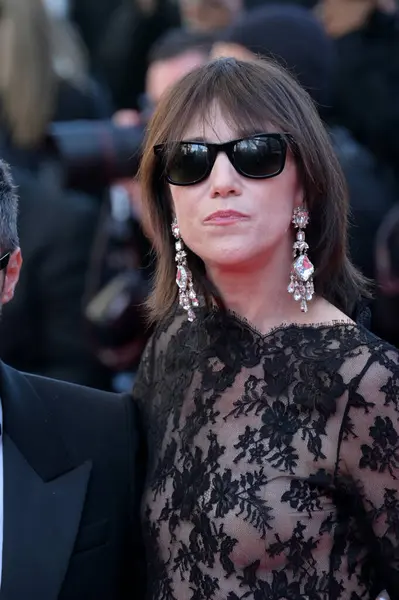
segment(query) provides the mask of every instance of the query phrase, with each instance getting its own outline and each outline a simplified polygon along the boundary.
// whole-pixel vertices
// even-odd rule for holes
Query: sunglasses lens
[[[167,176],[170,183],[177,185],[186,185],[193,184],[202,180],[207,176],[209,169],[209,160],[210,160],[208,148],[204,144],[189,142],[186,143],[182,142],[177,148],[173,155],[167,168]]]
[[[281,172],[284,164],[285,156],[285,150],[281,138],[269,137],[260,137],[243,140],[237,143],[234,149],[234,162],[241,173],[249,177],[258,178],[262,178],[271,177]]]

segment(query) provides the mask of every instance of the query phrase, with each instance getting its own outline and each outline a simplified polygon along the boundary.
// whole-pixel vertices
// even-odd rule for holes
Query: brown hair
[[[347,250],[348,200],[344,177],[326,131],[309,96],[286,71],[270,60],[241,61],[231,58],[219,58],[193,71],[177,83],[161,101],[150,123],[140,170],[143,194],[145,227],[152,233],[157,259],[153,292],[148,301],[151,321],[158,321],[172,309],[177,297],[177,287],[175,281],[174,241],[171,232],[173,214],[169,189],[163,174],[163,168],[153,151],[153,146],[162,143],[170,144],[169,157],[173,156],[173,143],[182,140],[193,118],[208,119],[212,104],[216,101],[239,135],[243,136],[264,131],[267,123],[293,138],[291,146],[302,179],[305,198],[310,214],[310,223],[307,230],[307,240],[311,249],[311,257],[316,267],[315,278],[315,291],[347,314],[351,314],[355,304],[362,295],[368,295],[366,281],[349,260]],[[187,262],[192,271],[197,293],[204,296],[208,305],[217,298],[217,292],[206,278],[204,262],[187,248]]]

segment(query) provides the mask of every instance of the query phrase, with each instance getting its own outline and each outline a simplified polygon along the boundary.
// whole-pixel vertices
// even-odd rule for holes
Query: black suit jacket
[[[144,563],[138,515],[141,485],[141,474],[136,412],[131,399],[41,377],[22,374],[0,362],[1,392],[4,431],[3,444],[4,476],[4,526],[1,600],[141,600],[144,596]]]

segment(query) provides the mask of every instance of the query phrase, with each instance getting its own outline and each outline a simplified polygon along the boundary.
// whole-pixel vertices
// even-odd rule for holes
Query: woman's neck
[[[267,260],[231,267],[224,265],[208,265],[207,274],[217,288],[227,308],[247,320],[263,333],[283,323],[310,323],[322,320],[323,311],[329,304],[315,296],[313,301],[309,302],[307,314],[300,311],[300,303],[295,301],[287,289],[289,282],[291,259],[291,246],[279,252],[276,252]]]

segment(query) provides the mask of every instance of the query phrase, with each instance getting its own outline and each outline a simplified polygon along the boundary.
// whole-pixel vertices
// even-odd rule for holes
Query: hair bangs
[[[271,87],[252,65],[248,62],[245,69],[234,59],[222,61],[217,59],[185,76],[169,93],[162,101],[157,114],[168,115],[167,119],[161,122],[155,117],[150,129],[154,132],[153,143],[165,145],[166,149],[164,156],[166,168],[174,156],[178,143],[187,138],[187,133],[194,124],[198,124],[199,130],[213,127],[215,107],[219,108],[227,124],[238,138],[270,131],[277,131],[283,133],[295,133],[290,131],[289,120],[285,121],[277,110],[277,103],[270,92]]]

